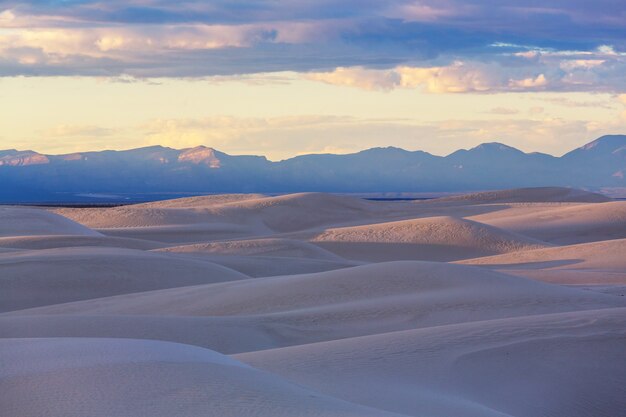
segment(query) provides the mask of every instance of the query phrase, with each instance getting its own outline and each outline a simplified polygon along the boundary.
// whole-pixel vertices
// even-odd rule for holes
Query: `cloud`
[[[540,74],[536,77],[532,77],[526,78],[519,80],[515,80],[511,79],[508,85],[515,89],[532,89],[540,87],[545,87],[548,83],[548,82],[544,74]]]
[[[309,73],[304,75],[308,80],[320,81],[328,84],[360,88],[368,90],[390,90],[395,88],[401,84],[401,76],[397,71],[391,70],[374,70],[361,67],[356,67],[348,68],[340,67],[330,72]]]
[[[389,90],[397,88],[420,88],[427,92],[434,93],[450,93],[487,92],[498,88],[498,86],[490,73],[490,69],[480,64],[474,64],[470,65],[457,61],[448,66],[438,67],[417,67],[401,66],[388,70],[376,70],[359,67],[353,68],[338,68],[330,72],[318,73],[310,73],[305,75],[306,79],[321,81],[330,84],[354,87],[370,90]]]
[[[0,76],[29,75],[97,75],[145,77],[203,77],[290,71],[305,72],[321,81],[370,89],[408,88],[418,86],[432,92],[489,92],[526,90],[625,92],[626,17],[621,2],[613,0],[583,1],[547,0],[541,3],[516,0],[505,2],[493,0],[392,0],[384,2],[372,0],[300,0],[286,3],[269,0],[183,0],[174,3],[166,0],[76,0],[68,1],[42,0],[0,1]]]
[[[419,88],[432,93],[487,93],[529,91],[579,92],[595,92],[618,93],[626,90],[626,53],[617,53],[612,47],[602,46],[590,51],[552,51],[537,49],[530,49],[520,55],[519,52],[503,52],[486,62],[475,59],[465,61],[455,60],[445,65],[429,66],[412,66],[402,65],[387,69],[373,69],[365,67],[343,67],[321,73],[317,72],[306,74],[306,78],[322,81],[327,83],[369,89],[390,90],[396,88]],[[577,103],[561,103],[572,106]],[[502,48],[502,44],[495,47]]]
[[[495,81],[491,75],[488,68],[478,64],[470,65],[458,61],[449,66],[425,68],[407,67],[399,67],[397,70],[401,78],[401,86],[407,88],[423,87],[425,91],[433,93],[455,93],[478,92],[486,92],[496,88]]]

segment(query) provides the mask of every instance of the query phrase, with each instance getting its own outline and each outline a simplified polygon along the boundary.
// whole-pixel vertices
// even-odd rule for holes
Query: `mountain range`
[[[62,155],[46,155],[32,151],[0,150],[0,202],[70,202],[91,201],[98,198],[116,200],[120,195],[127,196],[186,193],[227,193],[250,192],[279,193],[309,191],[367,193],[387,192],[454,192],[536,186],[565,186],[596,190],[626,187],[626,135],[611,135],[599,138],[560,157],[539,153],[527,153],[500,143],[485,143],[468,150],[459,150],[447,156],[437,156],[421,151],[407,151],[396,147],[374,148],[351,154],[310,154],[273,162],[262,156],[230,155],[205,146],[179,150],[161,146],[154,146],[122,151],[85,152]]]

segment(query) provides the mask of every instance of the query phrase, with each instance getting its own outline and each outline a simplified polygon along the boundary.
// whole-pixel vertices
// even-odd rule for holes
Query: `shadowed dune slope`
[[[93,236],[101,236],[99,233],[64,217],[38,208],[12,207],[0,207],[0,237],[34,236],[35,235],[70,235]]]
[[[535,314],[548,312],[604,308],[626,305],[626,300],[612,296],[545,284],[469,266],[415,261],[399,261],[367,265],[320,273],[246,280],[131,294],[25,310],[19,314],[142,314],[216,316],[297,313],[321,323],[345,320],[365,324],[377,315],[383,321],[396,316],[406,320],[411,316],[413,324],[436,324],[510,316],[518,314]]]
[[[619,239],[626,238],[626,201],[616,201],[604,203],[569,205],[535,209],[531,206],[521,210],[494,212],[471,217],[471,219],[534,238],[553,243],[563,245],[613,239]]]
[[[267,277],[321,272],[328,271],[350,267],[361,264],[361,262],[340,259],[332,260],[275,256],[249,256],[196,254],[179,254],[180,257],[193,257],[206,260],[240,272],[251,277]]]
[[[622,293],[626,287],[626,259],[624,255],[626,251],[626,239],[610,240],[534,250],[523,251],[500,255],[464,260],[457,263],[480,266],[502,271],[508,273],[546,282],[574,285],[587,285],[591,288],[603,291]],[[614,286],[612,290],[604,286]]]
[[[611,240],[530,250],[516,252],[480,258],[460,261],[458,263],[464,264],[508,268],[553,269],[564,269],[610,271],[626,271],[626,239]]]
[[[149,241],[136,239],[118,238],[106,236],[57,235],[45,235],[41,236],[0,237],[0,247],[20,249],[48,249],[68,247],[111,247],[144,250],[156,249],[164,245],[158,243]]]
[[[210,317],[190,316],[138,315],[38,315],[0,314],[0,338],[90,337],[99,338],[121,338],[159,340],[181,343],[203,347],[227,354],[247,352],[279,347],[289,346],[310,340],[318,341],[327,339],[299,337],[283,337],[282,334],[293,334],[293,328],[287,320],[282,321],[261,317],[237,316]]]
[[[325,260],[342,260],[338,256],[315,245],[305,242],[293,239],[273,238],[268,238],[264,239],[254,239],[204,243],[171,247],[159,249],[159,251],[166,252],[223,255],[256,256],[267,256],[316,259]]]
[[[166,417],[229,416],[328,416],[345,417],[370,416],[391,417],[393,414],[360,406],[326,396],[288,382],[274,375],[259,371],[221,354],[206,349],[173,343],[123,339],[53,339],[0,339],[0,353],[4,359],[0,368],[0,399],[5,417],[72,417],[105,416],[109,417],[160,416]]]
[[[245,275],[209,262],[195,259],[180,259],[171,255],[116,248],[61,248],[33,251],[12,252],[0,254],[0,307],[2,311],[7,311],[133,292],[225,281],[247,278]]]
[[[521,417],[552,416],[584,417],[593,416],[611,417],[622,415],[626,407],[626,362],[622,359],[626,346],[626,309],[619,308],[522,317],[426,328],[236,355],[237,359],[339,398],[408,415],[441,417],[458,416],[510,416]]]
[[[327,249],[347,258],[376,261],[411,259],[446,261],[483,255],[509,252],[534,248],[545,247],[545,243],[477,222],[451,217],[429,217],[425,218],[358,226],[329,229],[312,237],[311,241]]]
[[[478,204],[538,202],[540,203],[551,202],[571,202],[590,203],[607,202],[612,200],[601,194],[589,192],[578,189],[559,187],[536,187],[534,188],[523,188],[483,192],[465,194],[457,196],[439,198],[428,201],[428,203],[455,202],[466,204]]]

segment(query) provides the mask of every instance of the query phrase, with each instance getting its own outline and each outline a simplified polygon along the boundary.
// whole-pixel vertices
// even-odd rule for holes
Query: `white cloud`
[[[309,80],[320,81],[328,84],[353,87],[369,90],[391,90],[401,85],[401,75],[396,70],[378,70],[368,69],[361,67],[356,67],[346,68],[340,67],[331,72],[308,73],[303,76]]]
[[[518,80],[511,79],[508,85],[515,89],[532,89],[540,87],[545,87],[548,83],[548,82],[544,74],[540,74],[535,77],[531,77]]]

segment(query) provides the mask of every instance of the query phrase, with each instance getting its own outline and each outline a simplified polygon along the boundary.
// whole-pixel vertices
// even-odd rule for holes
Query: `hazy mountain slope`
[[[273,163],[261,156],[234,156],[203,146],[179,150],[158,146],[122,151],[89,152],[64,155],[45,155],[32,151],[0,150],[0,181],[4,186],[0,194],[0,202],[51,201],[91,201],[95,194],[123,194],[108,196],[109,200],[122,201],[126,193],[135,197],[140,193],[154,194],[145,199],[171,198],[166,193],[249,192],[287,192],[310,191],[342,192],[459,191],[538,186],[566,186],[583,188],[626,187],[626,135],[615,135],[600,138],[559,158],[539,153],[526,153],[499,143],[487,143],[468,150],[460,150],[444,157],[417,151],[408,151],[393,147],[368,149],[354,154],[340,155],[327,154],[305,155]]]

